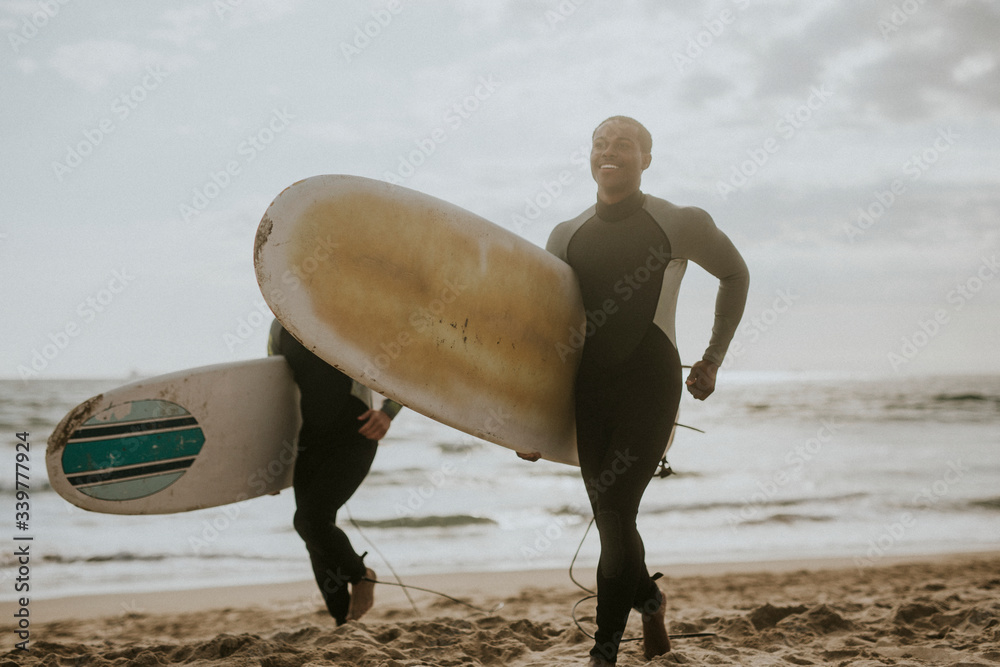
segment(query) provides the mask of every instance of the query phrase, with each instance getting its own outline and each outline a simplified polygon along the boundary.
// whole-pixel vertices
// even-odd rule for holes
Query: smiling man
[[[546,248],[574,268],[587,312],[603,311],[607,316],[588,327],[575,389],[577,441],[581,470],[600,535],[601,551],[597,577],[598,596],[596,641],[590,653],[591,666],[614,665],[630,608],[642,612],[644,649],[647,660],[670,651],[662,594],[646,567],[643,543],[635,525],[640,500],[667,445],[682,392],[681,365],[675,342],[674,321],[678,290],[689,259],[720,279],[711,338],[702,359],[694,363],[686,382],[689,393],[702,401],[714,391],[716,374],[742,316],[749,284],[748,270],[738,251],[703,209],[678,206],[640,191],[642,173],[651,163],[652,138],[646,128],[632,118],[617,115],[602,122],[594,132],[590,162],[597,189],[597,204],[576,218],[555,227]]]

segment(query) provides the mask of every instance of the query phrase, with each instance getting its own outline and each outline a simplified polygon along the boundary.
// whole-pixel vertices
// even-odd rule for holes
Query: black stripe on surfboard
[[[84,426],[77,429],[68,440],[69,442],[126,435],[144,435],[154,431],[168,430],[197,425],[197,420],[191,416],[182,416],[166,419],[119,424],[106,426],[102,425],[96,426]]]
[[[195,457],[184,459],[179,459],[171,461],[131,467],[123,469],[111,469],[100,472],[90,472],[71,476],[67,476],[67,480],[75,487],[87,486],[115,481],[121,481],[180,470],[185,470],[191,466],[194,461]]]

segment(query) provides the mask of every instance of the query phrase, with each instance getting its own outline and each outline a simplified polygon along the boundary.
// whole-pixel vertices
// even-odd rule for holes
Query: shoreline
[[[89,619],[118,615],[135,607],[155,613],[187,613],[205,610],[207,600],[221,608],[251,605],[277,605],[302,602],[311,598],[320,605],[316,582],[310,578],[284,582],[72,595],[49,598],[31,598],[31,609],[36,621],[46,622],[73,619]],[[402,577],[403,584],[440,591],[456,597],[489,591],[497,595],[522,588],[563,588],[578,590],[569,578],[567,568],[421,574]],[[859,570],[856,559],[845,557],[828,557],[779,560],[712,562],[649,566],[650,572],[662,572],[667,580],[697,577],[724,577],[730,575],[775,574],[803,571]],[[1000,550],[885,556],[864,568],[872,570],[910,564],[944,564],[967,560],[1000,560]],[[395,585],[390,573],[384,567],[379,576],[386,584],[378,587],[379,597],[392,604],[406,601],[404,593]],[[2,600],[0,604],[0,618],[10,618],[9,611],[17,608],[17,600]],[[579,579],[593,581],[595,569],[577,566],[573,574]]]

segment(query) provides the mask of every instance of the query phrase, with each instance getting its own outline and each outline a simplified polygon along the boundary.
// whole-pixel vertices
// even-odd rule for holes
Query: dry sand
[[[262,665],[266,667],[298,667],[304,665],[401,666],[502,665],[518,667],[585,665],[590,642],[570,621],[570,608],[582,596],[563,570],[411,577],[405,582],[442,590],[484,607],[505,604],[496,614],[477,613],[440,598],[414,591],[417,613],[397,587],[378,586],[375,608],[364,619],[336,628],[321,606],[313,582],[178,592],[114,595],[31,601],[30,650],[9,650],[17,639],[9,620],[16,606],[4,602],[0,665]],[[618,665],[935,665],[996,667],[1000,662],[1000,553],[888,560],[860,570],[847,561],[817,561],[663,567],[671,632],[715,632],[717,637],[675,640],[673,652],[647,663],[638,643],[626,644]],[[592,632],[592,601],[579,607],[584,627]],[[593,572],[577,571],[579,581],[592,582]],[[640,620],[633,614],[628,631],[637,632]]]

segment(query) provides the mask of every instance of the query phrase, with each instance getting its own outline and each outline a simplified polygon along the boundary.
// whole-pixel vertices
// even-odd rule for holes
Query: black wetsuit
[[[306,544],[314,575],[329,612],[338,624],[345,623],[350,599],[348,584],[359,582],[366,570],[362,557],[357,554],[346,535],[336,524],[337,512],[353,494],[368,474],[379,443],[361,436],[359,416],[370,408],[365,402],[366,390],[340,371],[328,364],[306,348],[275,321],[269,339],[269,354],[283,354],[291,368],[301,395],[302,424],[298,438],[298,449],[293,479],[296,510],[293,522],[295,528]],[[392,418],[400,408],[399,404],[387,400],[381,409]]]
[[[668,442],[683,387],[679,357],[674,340],[674,314],[679,283],[689,257],[721,279],[712,339],[704,358],[720,364],[742,314],[748,283],[747,267],[729,240],[701,209],[684,209],[638,192],[616,205],[599,204],[575,219],[559,225],[551,234],[547,248],[572,266],[577,275],[589,323],[576,384],[576,418],[578,451],[582,472],[600,535],[601,551],[597,578],[598,595],[596,644],[590,653],[614,662],[631,607],[652,614],[662,605],[662,596],[647,570],[643,543],[635,525],[639,503]]]

